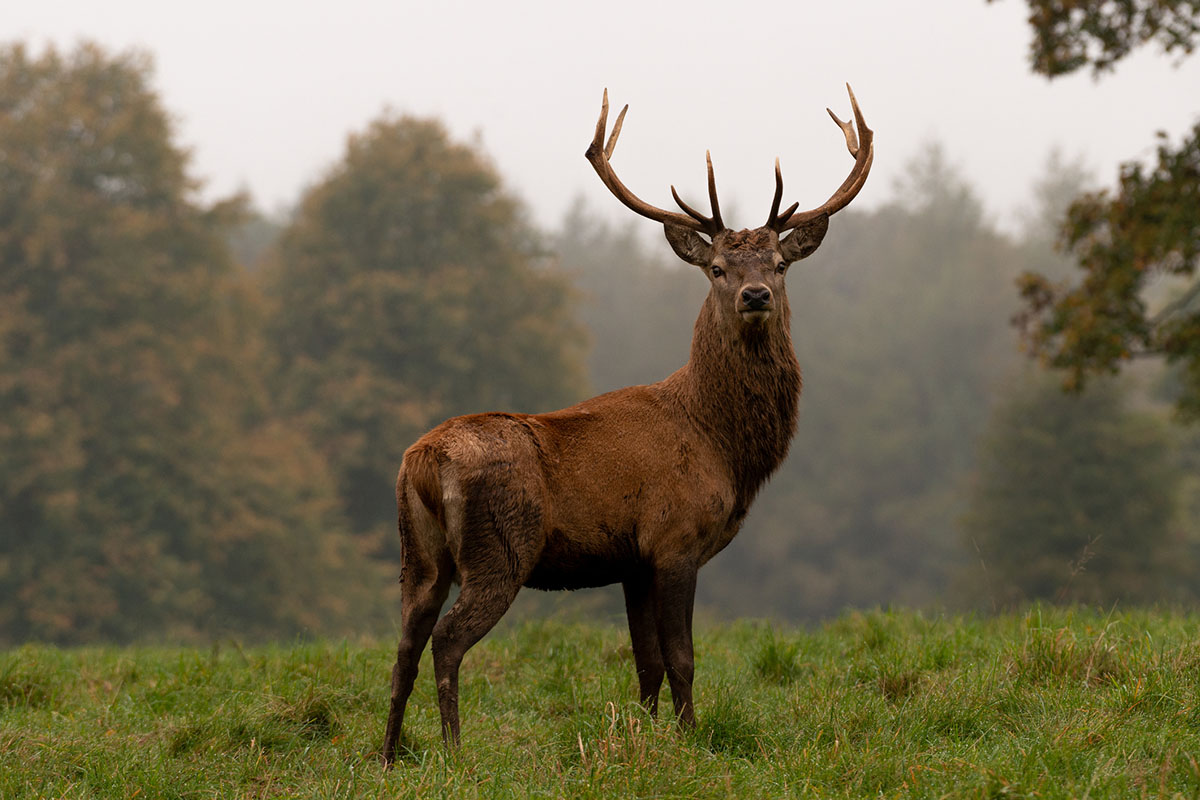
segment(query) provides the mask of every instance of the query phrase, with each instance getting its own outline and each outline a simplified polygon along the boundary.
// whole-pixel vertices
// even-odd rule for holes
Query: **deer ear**
[[[706,269],[711,263],[713,251],[710,243],[706,241],[697,233],[687,228],[666,223],[664,229],[666,238],[674,251],[681,259],[693,265]]]
[[[823,239],[828,229],[829,219],[827,214],[822,214],[812,220],[802,224],[780,242],[781,252],[786,261],[791,262],[797,261],[807,257],[817,250]]]

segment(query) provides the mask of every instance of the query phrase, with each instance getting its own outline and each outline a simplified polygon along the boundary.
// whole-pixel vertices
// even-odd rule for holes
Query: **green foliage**
[[[966,537],[978,551],[985,572],[975,592],[1001,604],[1032,599],[1083,601],[1104,604],[1178,599],[1189,564],[1186,550],[1174,531],[1175,505],[1182,475],[1172,457],[1165,423],[1150,413],[1129,411],[1123,391],[1108,382],[1083,395],[1066,395],[1042,381],[1032,381],[1012,392],[997,412],[984,443],[978,479],[965,523]]]
[[[1155,41],[1165,53],[1179,52],[1190,55],[1200,32],[1200,1],[1192,0],[1027,0],[1030,11],[1028,21],[1035,35],[1030,48],[1031,69],[1049,77],[1070,73],[1090,65],[1096,75],[1112,68],[1139,46]]]
[[[303,198],[294,220],[284,232],[266,285],[275,306],[269,335],[282,360],[277,383],[285,411],[301,419],[335,472],[344,509],[357,531],[372,531],[394,541],[391,489],[403,450],[430,426],[451,415],[492,410],[547,411],[582,397],[582,335],[574,321],[572,300],[564,280],[536,264],[536,238],[516,201],[502,190],[498,176],[475,149],[451,141],[439,123],[407,117],[384,117],[350,139],[343,159]]]
[[[239,284],[222,237],[240,214],[238,201],[202,208],[192,200],[184,153],[172,144],[169,120],[148,85],[149,63],[137,55],[113,56],[86,44],[65,57],[52,49],[33,57],[21,46],[0,48],[0,596],[0,641],[47,640],[58,642],[294,632],[322,626],[347,599],[312,592],[336,577],[344,559],[321,464],[299,436],[268,419],[255,295]]]
[[[1163,274],[1192,279],[1200,253],[1200,124],[1178,150],[1163,140],[1158,149],[1158,163],[1150,170],[1135,162],[1123,166],[1118,194],[1111,198],[1106,191],[1084,195],[1071,206],[1063,229],[1063,242],[1077,257],[1084,274],[1078,286],[1060,287],[1036,272],[1023,275],[1019,287],[1028,307],[1019,318],[1025,329],[1027,344],[1051,365],[1067,371],[1069,388],[1081,388],[1088,374],[1112,373],[1135,356],[1157,353],[1183,365],[1179,407],[1194,416],[1200,413],[1200,310],[1193,307],[1200,285],[1194,284],[1155,315],[1148,313],[1147,285]]]
[[[464,747],[452,754],[442,748],[433,682],[426,663],[409,707],[409,750],[394,770],[385,773],[378,759],[394,642],[257,648],[70,650],[31,646],[0,654],[0,698],[9,683],[39,682],[35,702],[0,703],[0,794],[6,798],[251,797],[880,797],[1191,797],[1200,792],[1200,773],[1190,755],[1200,749],[1200,651],[1193,636],[1200,619],[1190,615],[1134,611],[1114,614],[1038,608],[986,620],[875,612],[846,615],[815,631],[780,630],[779,637],[796,644],[812,671],[797,681],[776,685],[745,668],[763,639],[761,625],[702,630],[697,645],[698,727],[685,734],[666,718],[653,720],[634,701],[636,682],[624,631],[609,627],[530,624],[487,639],[470,652],[463,669]],[[565,675],[563,682],[543,683],[547,675]]]
[[[1067,389],[1081,390],[1088,375],[1114,374],[1135,356],[1163,356],[1178,365],[1177,406],[1188,418],[1200,419],[1200,311],[1194,302],[1200,293],[1194,274],[1200,258],[1200,123],[1176,145],[1160,131],[1155,163],[1148,166],[1135,160],[1121,165],[1116,192],[1103,191],[1081,195],[1071,206],[1061,227],[1060,244],[1076,258],[1083,273],[1074,285],[1058,283],[1037,271],[1024,274],[1018,284],[1026,306],[1017,318],[1030,351],[1051,366],[1065,371]],[[1134,0],[1066,3],[1030,0],[1034,70],[1048,76],[1072,72],[1090,64],[1097,74],[1109,68],[1139,45],[1155,39],[1165,52],[1191,53],[1200,32],[1200,3],[1195,0]],[[1151,314],[1150,286],[1164,274],[1187,286],[1163,308]]]

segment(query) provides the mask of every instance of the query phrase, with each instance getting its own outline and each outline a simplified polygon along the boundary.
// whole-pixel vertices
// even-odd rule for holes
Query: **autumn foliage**
[[[1083,194],[1071,205],[1061,226],[1059,245],[1076,259],[1082,274],[1073,282],[1056,282],[1039,273],[1025,273],[1018,285],[1026,306],[1016,318],[1031,353],[1064,372],[1068,389],[1081,389],[1090,375],[1115,373],[1132,358],[1159,355],[1178,368],[1176,403],[1185,416],[1200,419],[1200,283],[1195,279],[1200,256],[1200,122],[1176,142],[1160,131],[1153,162],[1130,161],[1121,167],[1116,188]],[[1050,78],[1090,66],[1098,77],[1139,47],[1154,43],[1166,54],[1191,55],[1200,34],[1200,3],[1195,0],[1123,0],[1119,2],[1028,0],[1033,37],[1029,57],[1033,70]],[[1155,284],[1166,280],[1174,289],[1165,302],[1150,296]]]
[[[59,642],[167,638],[276,637],[370,625],[396,569],[370,561],[379,544],[354,535],[391,516],[390,483],[408,437],[473,394],[484,404],[550,404],[569,398],[581,372],[572,364],[578,341],[563,287],[531,268],[518,206],[500,192],[495,174],[435,125],[401,120],[381,123],[351,144],[346,163],[309,194],[285,236],[266,290],[234,261],[227,239],[246,217],[243,200],[201,203],[167,116],[149,85],[149,62],[139,54],[108,54],[94,46],[33,54],[20,45],[0,49],[0,597],[0,643],[37,639]],[[464,347],[464,318],[482,316],[495,337]]]

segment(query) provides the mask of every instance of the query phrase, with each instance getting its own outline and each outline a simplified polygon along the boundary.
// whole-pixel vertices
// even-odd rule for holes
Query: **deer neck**
[[[672,377],[682,403],[699,428],[712,438],[719,452],[723,453],[734,480],[739,503],[744,509],[787,454],[796,426],[801,377],[790,336],[790,314],[785,298],[781,298],[778,318],[760,326],[740,326],[734,335],[721,325],[713,296],[709,296],[696,323],[689,363]]]

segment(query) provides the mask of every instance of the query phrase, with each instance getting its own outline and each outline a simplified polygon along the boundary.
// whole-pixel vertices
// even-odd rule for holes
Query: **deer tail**
[[[446,516],[444,507],[438,454],[433,447],[417,445],[409,449],[404,458],[404,471],[408,481],[422,504],[437,521],[444,531],[446,527]]]

